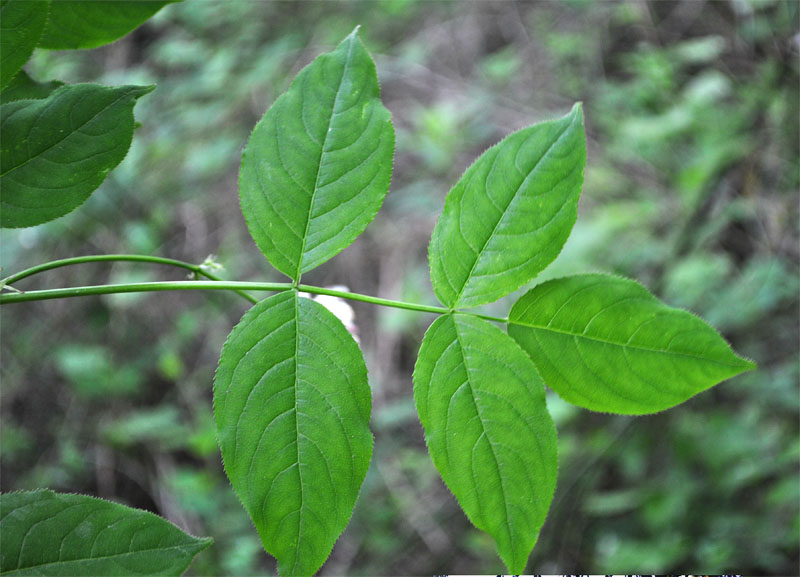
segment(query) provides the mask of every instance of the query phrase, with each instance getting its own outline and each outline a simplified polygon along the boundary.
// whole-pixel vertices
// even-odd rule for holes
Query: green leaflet
[[[62,0],[58,0],[52,3],[49,19],[38,45],[42,49],[84,49],[95,48],[112,42],[126,35],[150,18],[164,6],[177,0]]]
[[[569,114],[557,120],[537,124],[514,133],[489,149],[472,164],[447,196],[442,214],[435,227],[429,247],[429,258],[433,288],[440,301],[448,307],[470,307],[495,301],[527,283],[556,258],[567,239],[575,222],[586,157],[585,139],[581,106],[577,103]]]
[[[388,110],[381,103],[375,65],[358,37],[356,28],[333,52],[321,55],[298,74],[288,91],[279,97],[256,126],[243,153],[239,181],[242,210],[250,232],[259,248],[276,268],[296,281],[303,273],[326,261],[350,244],[372,220],[382,204],[390,183],[394,145],[394,131]]]
[[[289,291],[264,299],[247,312],[229,336],[223,348],[213,388],[218,437],[226,470],[235,490],[253,520],[266,550],[277,558],[281,575],[311,575],[325,562],[337,538],[348,523],[371,457],[373,439],[369,429],[371,399],[364,360],[356,343],[338,319],[322,305]]]
[[[546,407],[544,387],[534,365],[514,341],[494,325],[475,317],[455,314],[442,316],[433,323],[424,337],[414,372],[414,398],[432,458],[443,479],[475,526],[489,533],[497,543],[499,553],[510,573],[522,573],[548,511],[554,493],[557,474],[557,432]]]
[[[37,225],[67,214],[83,203],[125,156],[131,143],[134,127],[133,107],[137,99],[153,90],[155,86],[125,86],[112,88],[89,84],[62,86],[44,100],[22,100],[3,104],[0,108],[2,141],[0,145],[0,226],[13,228]]]
[[[59,81],[41,82],[33,80],[24,70],[20,70],[13,78],[9,84],[0,93],[0,104],[5,104],[16,100],[29,99],[42,99],[47,97],[55,90],[65,84]]]
[[[16,492],[0,495],[0,532],[2,536],[2,551],[0,555],[0,575],[29,576],[124,576],[181,575],[188,567],[195,555],[212,544],[211,538],[196,538],[185,533],[169,522],[153,514],[89,496],[56,493],[47,489],[30,492]]]
[[[0,0],[0,89],[4,89],[30,57],[41,36],[47,21],[49,1],[9,0]]]
[[[736,355],[722,337],[704,321],[688,312],[666,306],[635,281],[607,275],[587,274],[553,280],[534,287],[515,304],[509,315],[509,334],[528,352],[548,385],[567,401],[590,410],[627,414],[646,414],[668,409],[723,380],[757,367],[754,363]]]

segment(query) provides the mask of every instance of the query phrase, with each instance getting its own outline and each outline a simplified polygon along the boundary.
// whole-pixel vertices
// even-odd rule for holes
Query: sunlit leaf
[[[267,298],[248,311],[229,336],[223,348],[215,380],[214,397],[218,436],[226,471],[235,490],[253,520],[266,550],[277,558],[281,575],[311,575],[322,565],[349,520],[372,453],[372,437],[369,429],[370,397],[365,364],[358,346],[339,320],[323,306],[289,291]]]
[[[153,90],[155,86],[132,86],[110,87],[87,84],[62,86],[44,100],[22,100],[3,104],[0,108],[2,140],[0,144],[0,225],[13,228],[37,225],[67,214],[83,203],[125,156],[130,146],[134,129],[133,108],[137,99]]]
[[[58,0],[52,3],[48,22],[37,46],[48,49],[86,49],[98,47],[112,42],[126,35],[150,18],[164,6],[177,0]]]
[[[497,543],[499,554],[511,573],[523,572],[553,498],[557,474],[557,441],[555,428],[546,407],[544,387],[534,365],[517,344],[498,328],[483,320],[464,315],[445,315],[436,320],[425,334],[414,373],[414,398],[432,458],[443,479],[475,526],[489,533]]]
[[[0,0],[0,89],[4,89],[27,61],[31,55],[44,30],[48,15],[49,1],[11,0]]]
[[[495,301],[528,282],[557,257],[576,220],[586,155],[582,110],[578,103],[569,114],[557,120],[541,123],[515,132],[485,152],[468,169],[447,195],[443,211],[434,229],[429,248],[429,258],[433,288],[440,301],[449,307],[468,307]]]
[[[257,125],[242,156],[239,186],[242,210],[250,232],[259,248],[277,269],[294,279],[329,259],[347,246],[362,232],[378,211],[388,190],[392,169],[394,134],[389,112],[381,103],[375,66],[355,30],[332,52],[320,56],[298,74],[288,91],[279,97]]]
[[[195,555],[212,544],[211,538],[198,538],[188,535],[169,522],[151,513],[88,496],[56,493],[47,489],[30,492],[17,492],[0,495],[0,533],[2,537],[2,550],[0,554],[0,574],[11,576],[123,576],[180,575],[186,570]]]
[[[519,299],[509,314],[509,333],[530,355],[548,386],[569,402],[596,411],[630,414],[646,414],[668,409],[726,379],[755,368],[755,364],[736,355],[724,339],[703,320],[686,311],[666,306],[635,281],[607,275],[587,274],[553,280],[537,286]]]

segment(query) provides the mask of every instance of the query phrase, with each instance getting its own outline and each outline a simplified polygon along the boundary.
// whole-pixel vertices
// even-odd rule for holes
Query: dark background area
[[[790,0],[563,2],[280,2],[191,0],[167,7],[137,31],[113,45],[91,51],[35,53],[26,70],[37,80],[159,85],[134,110],[141,125],[126,159],[82,208],[45,226],[0,232],[0,264],[5,275],[54,258],[116,252],[158,255],[199,263],[212,253],[228,279],[282,281],[250,240],[237,201],[239,155],[253,126],[301,68],[361,24],[361,36],[375,57],[385,105],[392,113],[398,136],[393,183],[380,214],[353,246],[303,278],[311,285],[343,284],[362,294],[433,304],[425,249],[446,193],[476,155],[515,129],[567,112],[575,101],[584,101],[589,158],[577,226],[559,259],[534,282],[577,272],[604,271],[635,277],[668,304],[693,310],[718,328],[738,352],[758,361],[760,369],[726,382],[665,413],[635,418],[582,411],[547,393],[559,434],[560,472],[553,506],[528,566],[528,572],[797,574],[800,555],[799,233],[800,3]],[[234,294],[186,292],[98,297],[11,305],[2,308],[0,462],[2,491],[42,487],[95,495],[157,512],[194,534],[214,536],[215,545],[199,555],[189,571],[195,575],[269,575],[276,569],[224,476],[214,436],[211,385],[221,344],[248,305]],[[411,372],[430,315],[354,304],[373,394],[374,457],[352,519],[321,575],[493,573],[503,570],[490,538],[471,526],[432,466],[413,407]],[[20,289],[182,278],[180,273],[143,264],[118,263],[65,268],[19,283]],[[520,291],[485,310],[504,316]]]

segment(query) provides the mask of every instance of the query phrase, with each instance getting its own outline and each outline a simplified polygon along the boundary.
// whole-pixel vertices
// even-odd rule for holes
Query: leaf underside
[[[0,5],[0,89],[4,89],[27,61],[35,48],[41,36],[47,21],[49,2],[35,2],[23,0],[1,0]]]
[[[195,555],[212,544],[211,538],[196,538],[185,533],[169,522],[151,513],[88,496],[56,493],[47,489],[30,492],[17,492],[0,495],[0,532],[2,536],[2,551],[0,555],[0,574],[11,576],[120,576],[181,575],[188,567]]]
[[[587,274],[553,280],[534,287],[513,306],[509,316],[508,332],[530,355],[547,384],[568,402],[595,411],[629,414],[646,414],[664,410],[681,403],[723,380],[755,368],[755,364],[736,355],[725,340],[703,320],[686,311],[666,306],[635,281],[603,274]]]
[[[38,46],[47,49],[86,49],[95,48],[113,42],[126,35],[150,18],[164,6],[177,0],[58,0],[52,3],[49,18]]]
[[[218,436],[226,471],[235,490],[253,520],[266,551],[277,558],[281,575],[311,575],[325,562],[337,538],[348,523],[371,456],[373,439],[368,427],[371,399],[364,361],[358,346],[339,320],[323,306],[289,291],[265,299],[248,311],[229,336],[223,348],[215,379],[214,398]]]
[[[154,86],[132,86],[110,87],[88,84],[64,85],[42,100],[21,100],[3,104],[0,108],[2,139],[0,143],[0,225],[11,228],[32,226],[46,222],[67,214],[82,204],[126,155],[132,139],[134,127],[133,108],[137,99],[153,90]]]
[[[294,279],[329,259],[350,244],[372,220],[382,204],[390,183],[394,145],[394,132],[389,112],[381,103],[375,65],[354,30],[333,52],[320,56],[298,74],[288,91],[281,95],[256,126],[243,153],[239,181],[242,210],[249,230],[257,245],[275,268]]]
[[[486,151],[469,167],[447,196],[443,211],[435,227],[429,247],[429,257],[432,284],[439,301],[450,307],[470,307],[495,301],[527,283],[556,258],[567,239],[576,220],[586,155],[582,110],[577,103],[569,114],[559,119],[534,125],[514,133]]]
[[[445,315],[435,321],[425,335],[414,371],[414,398],[432,458],[442,477],[473,524],[491,535],[497,543],[498,553],[511,573],[523,572],[553,498],[557,474],[557,440],[555,427],[546,407],[544,387],[531,361],[513,340],[498,328],[483,320],[463,315]]]

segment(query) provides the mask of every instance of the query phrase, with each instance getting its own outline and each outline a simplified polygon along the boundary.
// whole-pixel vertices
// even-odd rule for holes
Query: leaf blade
[[[43,100],[19,100],[2,105],[0,156],[0,226],[14,228],[32,226],[53,220],[70,212],[82,204],[126,155],[133,137],[134,123],[133,108],[138,98],[152,91],[155,86],[132,86],[110,87],[89,84],[63,85]]]
[[[218,436],[227,475],[257,528],[265,549],[277,558],[281,575],[311,575],[322,565],[349,520],[372,453],[372,436],[369,430],[370,396],[364,361],[355,342],[338,319],[321,305],[289,291],[265,299],[248,311],[225,342],[215,380],[214,397]]]
[[[48,21],[37,46],[46,49],[91,49],[111,43],[123,37],[141,25],[166,5],[181,0],[94,0],[90,2],[78,0],[60,0],[52,3]]]
[[[256,126],[243,153],[239,181],[240,201],[248,228],[258,247],[276,268],[294,280],[344,249],[363,231],[378,211],[388,190],[391,174],[394,145],[394,132],[389,111],[382,105],[374,63],[355,30],[332,52],[320,56],[298,74],[288,91],[279,97]]]
[[[509,315],[509,333],[530,355],[548,385],[567,401],[591,410],[627,414],[648,414],[672,407],[728,378],[755,368],[755,364],[736,355],[720,335],[704,321],[688,312],[666,306],[635,281],[603,274],[588,274],[552,280],[533,288],[514,305]],[[570,367],[567,372],[558,366]]]
[[[556,120],[540,123],[513,133],[481,155],[468,169],[448,194],[443,211],[434,229],[429,248],[429,260],[432,284],[438,300],[450,308],[475,306],[497,300],[528,282],[557,257],[575,223],[586,158],[585,140],[581,107],[577,103],[568,115]]]
[[[34,2],[18,0],[4,0],[0,5],[0,90],[4,89],[21,69],[30,57],[40,38],[47,22],[49,2]]]
[[[3,536],[3,550],[0,575],[181,575],[188,567],[195,555],[212,544],[210,538],[198,538],[188,535],[169,522],[153,514],[89,496],[56,493],[48,490],[0,494],[0,524]]]
[[[497,543],[499,554],[511,573],[522,573],[546,516],[554,493],[557,473],[557,441],[555,428],[546,407],[544,388],[534,366],[522,350],[502,331],[483,320],[462,315],[445,315],[436,320],[426,332],[414,372],[414,397],[431,456],[442,477],[473,524],[491,535]]]
[[[59,81],[39,82],[31,78],[24,70],[20,70],[13,78],[11,82],[0,92],[0,104],[4,104],[13,101],[27,99],[42,99],[47,97],[64,83]]]

